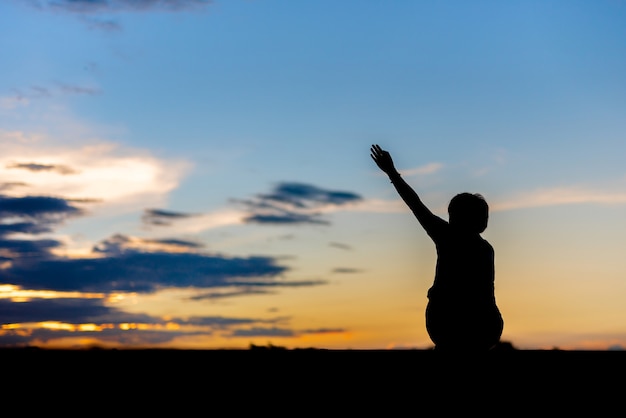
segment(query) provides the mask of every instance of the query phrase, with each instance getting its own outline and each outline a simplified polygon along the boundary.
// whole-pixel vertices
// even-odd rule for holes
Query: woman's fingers
[[[375,144],[371,147],[372,154],[378,157],[379,157],[383,154],[383,150],[382,149],[379,145]]]

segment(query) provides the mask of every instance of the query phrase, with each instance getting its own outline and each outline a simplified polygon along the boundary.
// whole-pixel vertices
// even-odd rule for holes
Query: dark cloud
[[[62,242],[52,239],[17,239],[10,237],[15,234],[23,234],[34,235],[53,231],[53,226],[62,222],[69,217],[81,215],[83,210],[73,205],[67,200],[53,197],[41,196],[11,197],[0,195],[0,256],[2,260],[40,260],[50,258],[52,249],[60,246]]]
[[[52,239],[31,240],[9,239],[0,238],[0,255],[1,259],[6,261],[11,260],[21,260],[21,262],[26,262],[26,260],[41,260],[53,257],[50,250],[61,246],[62,242]],[[1,276],[0,277],[0,283],[6,283]],[[5,269],[1,272],[4,273]]]
[[[293,183],[285,182],[277,185],[269,194],[259,194],[253,199],[234,201],[243,205],[249,213],[244,219],[247,223],[276,224],[329,224],[328,220],[324,219],[320,209],[330,206],[340,206],[362,200],[361,196],[351,192],[328,190],[304,183]]]
[[[0,317],[3,324],[51,321],[56,321],[70,323],[86,323],[97,321],[101,323],[106,322],[110,322],[109,318],[105,319],[113,309],[103,306],[101,299],[85,299],[69,298],[67,299],[36,299],[26,302],[14,302],[8,299],[0,299]]]
[[[356,200],[361,200],[359,195],[349,192],[325,190],[312,185],[300,183],[280,183],[275,188],[272,193],[259,195],[260,199],[265,202],[273,202],[284,203],[297,208],[310,208],[328,204],[339,205],[352,202]]]
[[[271,224],[311,224],[328,225],[330,222],[321,218],[321,214],[303,214],[291,213],[277,209],[274,210],[279,213],[271,214],[255,214],[247,216],[243,219],[248,223]]]
[[[52,231],[52,229],[49,225],[45,225],[35,222],[16,222],[14,223],[8,223],[4,224],[0,223],[0,238],[11,234],[21,233],[19,234],[39,234]]]
[[[106,12],[129,11],[152,11],[156,10],[171,11],[175,11],[192,10],[202,8],[212,3],[212,0],[31,0],[30,3],[41,9],[64,11],[76,13],[91,13]]]
[[[14,259],[10,267],[6,268],[0,281],[4,283],[17,284],[29,289],[41,289],[67,291],[104,292],[122,291],[135,292],[153,292],[162,288],[176,287],[181,288],[207,288],[249,286],[268,286],[265,282],[245,282],[233,281],[234,278],[259,277],[274,278],[286,272],[289,268],[277,264],[275,258],[258,256],[244,257],[231,257],[216,255],[189,253],[145,252],[133,249],[121,251],[101,258],[67,259],[62,258],[50,259],[24,258]]]
[[[102,241],[93,247],[91,251],[98,253],[102,253],[110,255],[122,254],[123,252],[127,251],[127,247],[131,242],[130,238],[122,234],[115,234],[109,238]]]
[[[198,215],[187,213],[170,211],[161,209],[145,209],[142,217],[142,221],[147,224],[160,226],[165,225],[170,225],[173,220],[189,218]]]
[[[36,196],[14,197],[0,195],[0,218],[9,218],[13,217],[43,220],[53,220],[57,221],[72,216],[81,214],[84,212],[79,208],[70,204],[71,200],[60,198],[45,196]]]
[[[64,175],[71,174],[75,174],[78,172],[69,167],[61,165],[46,164],[34,163],[14,163],[7,166],[7,168],[12,168],[23,169],[36,172],[41,171],[51,171],[59,173]]]

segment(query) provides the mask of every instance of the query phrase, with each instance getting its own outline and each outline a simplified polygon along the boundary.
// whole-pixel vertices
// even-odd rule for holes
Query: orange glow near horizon
[[[104,299],[108,302],[117,302],[135,294],[116,293],[112,294],[89,292],[80,292],[76,291],[70,292],[46,290],[33,290],[23,289],[21,286],[12,284],[0,285],[0,299],[9,299],[13,302],[27,302],[35,298],[44,299],[77,298],[88,299]]]

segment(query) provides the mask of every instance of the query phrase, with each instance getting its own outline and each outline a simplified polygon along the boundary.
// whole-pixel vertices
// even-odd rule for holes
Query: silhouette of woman
[[[448,210],[449,222],[432,213],[421,200],[417,193],[407,184],[396,169],[392,158],[389,152],[375,144],[370,148],[371,156],[379,168],[386,173],[400,196],[411,210],[436,247],[437,257],[434,281],[427,294],[428,301],[425,313],[427,333],[435,346],[435,351],[487,351],[493,348],[500,340],[504,325],[501,313],[496,303],[494,286],[495,280],[494,251],[492,247],[480,234],[486,229],[488,221],[488,204],[480,194],[460,193],[453,197],[449,203]]]

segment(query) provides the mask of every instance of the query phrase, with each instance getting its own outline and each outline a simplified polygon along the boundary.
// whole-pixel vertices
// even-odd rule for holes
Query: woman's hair
[[[473,193],[464,192],[458,194],[452,198],[448,206],[448,211],[450,224],[472,232],[481,233],[486,229],[489,215],[489,208],[487,203],[483,196],[477,193]]]

